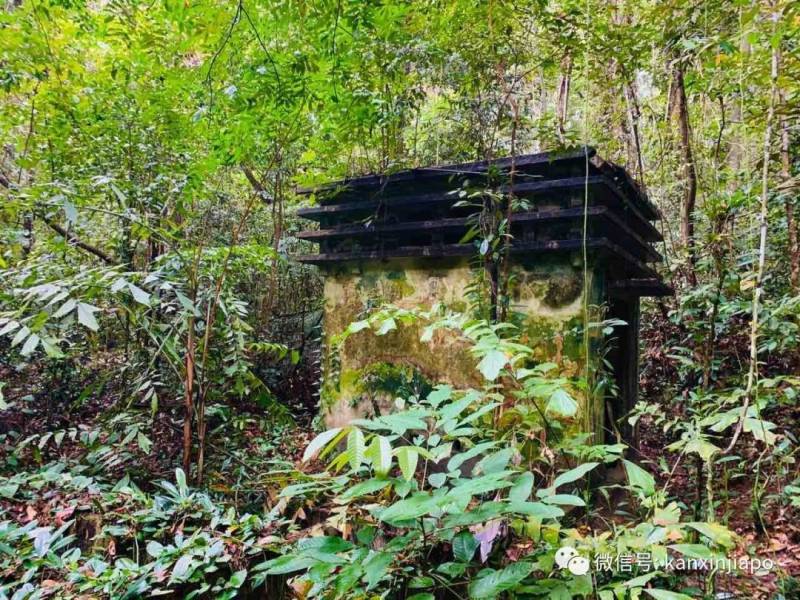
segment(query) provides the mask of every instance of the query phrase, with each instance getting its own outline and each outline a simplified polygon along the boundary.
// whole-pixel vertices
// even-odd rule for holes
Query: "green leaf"
[[[501,570],[485,569],[479,572],[475,580],[473,580],[469,587],[469,593],[471,599],[479,600],[495,598],[501,593],[514,587],[527,577],[533,569],[533,564],[525,562],[515,562]]]
[[[448,471],[453,471],[457,469],[466,461],[497,445],[496,442],[483,442],[464,452],[455,455],[448,461],[447,468]]]
[[[176,468],[175,473],[177,488],[182,495],[186,495],[188,493],[188,489],[185,472],[180,468]]]
[[[370,551],[369,555],[363,564],[365,574],[363,579],[367,584],[367,590],[375,587],[381,580],[386,573],[394,558],[394,555],[386,552],[378,552]]]
[[[307,462],[317,457],[326,445],[338,435],[342,431],[341,427],[328,430],[318,435],[310,442],[303,455],[302,462]]]
[[[246,580],[247,574],[248,573],[247,569],[243,569],[235,572],[231,577],[227,585],[237,589],[243,585]]]
[[[9,483],[0,484],[0,496],[9,499],[13,499],[14,495],[15,495],[19,488],[19,484]]]
[[[508,363],[508,358],[504,352],[497,350],[490,350],[479,363],[477,367],[483,376],[489,381],[494,381],[498,376],[502,369]]]
[[[98,331],[99,327],[93,313],[99,310],[99,309],[91,305],[81,302],[79,302],[77,306],[78,321],[83,325],[93,331]]]
[[[593,462],[589,462],[580,465],[566,472],[559,475],[555,480],[551,488],[557,488],[561,486],[575,481],[580,479],[590,471],[597,467],[599,463]]]
[[[462,562],[470,562],[474,554],[480,543],[470,531],[462,531],[453,538],[452,546],[455,559]]]
[[[158,559],[164,551],[164,546],[156,541],[152,540],[147,543],[146,547],[146,551],[148,555],[154,558]]]
[[[28,336],[31,333],[29,328],[27,326],[23,326],[17,333],[13,338],[11,342],[11,346],[12,348],[18,345],[24,341]]]
[[[358,497],[374,493],[388,487],[391,483],[391,481],[386,479],[370,479],[352,486],[348,489],[336,499],[337,503],[343,503]]]
[[[534,481],[534,475],[530,472],[525,472],[518,477],[509,492],[509,501],[514,502],[526,502],[530,497]]]
[[[64,197],[63,202],[63,207],[65,215],[66,220],[69,224],[73,224],[77,223],[78,219],[78,214],[77,210],[75,206],[71,201]]]
[[[26,341],[21,350],[20,353],[23,356],[28,356],[38,347],[40,340],[39,336],[36,334],[31,334]]]
[[[419,456],[417,448],[410,446],[403,446],[395,450],[395,454],[397,457],[399,466],[404,478],[409,482],[414,476],[418,461]]]
[[[352,470],[358,470],[365,458],[365,441],[364,436],[360,429],[354,427],[350,431],[347,437],[347,450],[349,458],[349,463]]]
[[[17,321],[11,320],[3,326],[0,330],[0,336],[6,335],[6,334],[10,333],[18,328],[20,324]]]
[[[150,300],[150,294],[135,285],[131,283],[128,283],[128,288],[132,295],[135,301],[146,306],[149,306]]]
[[[505,469],[515,452],[514,448],[505,448],[484,457],[477,463],[473,470],[474,475],[499,473]]]
[[[172,571],[172,579],[180,581],[186,578],[194,571],[193,562],[193,557],[190,555],[182,555],[175,564]]]
[[[394,318],[391,317],[381,322],[380,326],[376,332],[376,335],[380,336],[384,335],[393,330],[397,329],[397,325]]]
[[[558,507],[545,504],[541,502],[514,502],[509,504],[509,511],[534,517],[541,520],[546,519],[556,519],[564,516],[564,511]]]
[[[145,436],[142,432],[138,432],[137,437],[137,444],[144,453],[149,454],[152,447],[152,443],[150,439]]]
[[[736,534],[719,523],[694,522],[690,522],[686,524],[707,537],[715,543],[727,547],[731,547],[735,545],[736,541]]]
[[[305,556],[284,555],[275,559],[270,560],[260,564],[255,570],[263,570],[268,575],[281,575],[304,570],[314,565],[317,561],[313,558]]]
[[[379,520],[389,523],[414,519],[427,514],[438,507],[437,499],[424,492],[419,492],[414,494],[410,497],[399,501],[391,505],[382,511],[379,516]]]
[[[576,506],[581,507],[585,506],[584,500],[577,496],[569,494],[556,494],[543,498],[543,502],[554,505]]]
[[[390,442],[386,437],[379,435],[375,435],[369,447],[365,453],[365,457],[371,462],[375,474],[380,477],[384,477],[388,475],[392,465],[392,454]]]
[[[642,491],[645,496],[652,496],[655,492],[655,480],[653,476],[645,470],[634,463],[623,458],[623,462],[628,479],[629,485]]]
[[[428,478],[428,482],[432,487],[437,488],[441,487],[446,481],[447,475],[444,473],[438,472],[440,473],[431,473]]]
[[[52,317],[58,319],[63,317],[73,311],[77,305],[77,303],[74,299],[70,298],[61,305],[58,310],[53,313]]]
[[[567,392],[565,390],[558,388],[550,397],[546,406],[546,411],[567,417],[571,417],[577,414],[579,406],[577,401]]]
[[[657,600],[693,600],[690,596],[683,594],[675,592],[664,590],[658,589],[644,588],[644,591],[649,595]]]

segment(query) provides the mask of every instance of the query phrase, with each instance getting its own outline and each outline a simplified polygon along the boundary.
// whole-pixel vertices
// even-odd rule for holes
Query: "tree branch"
[[[241,165],[241,169],[244,174],[258,196],[261,197],[265,204],[270,204],[274,201],[272,197],[250,168],[246,165]]]
[[[117,265],[116,261],[103,251],[98,248],[80,240],[76,235],[69,231],[59,224],[47,217],[41,216],[42,220],[52,229],[62,236],[68,243],[85,251],[99,258],[109,265]]]

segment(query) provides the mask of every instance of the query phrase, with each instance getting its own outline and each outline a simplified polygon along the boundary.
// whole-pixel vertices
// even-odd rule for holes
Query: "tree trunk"
[[[190,475],[192,447],[192,423],[194,408],[193,398],[194,392],[194,374],[195,368],[194,364],[195,360],[194,351],[195,347],[194,336],[194,327],[195,321],[193,316],[189,316],[187,320],[187,338],[186,359],[185,390],[184,401],[185,411],[183,427],[183,455],[182,459],[183,469],[187,476]]]
[[[696,205],[697,185],[696,168],[691,146],[691,133],[684,80],[683,67],[679,60],[674,62],[672,69],[673,82],[672,89],[672,107],[673,113],[678,123],[681,160],[681,170],[683,175],[684,187],[680,213],[680,226],[681,238],[688,255],[688,277],[691,284],[695,285],[697,281],[695,272],[696,256],[694,224],[694,213]]]
[[[788,245],[791,287],[793,292],[800,292],[800,242],[798,238],[798,227],[795,214],[794,199],[791,189],[791,183],[792,177],[791,168],[790,135],[787,117],[783,113],[780,119],[780,136],[781,178],[783,185],[790,189],[785,190],[784,200],[787,222]],[[785,90],[779,90],[779,102],[783,110],[786,106]]]
[[[562,74],[559,82],[557,104],[557,117],[558,133],[559,139],[563,142],[566,131],[565,125],[568,114],[568,105],[570,89],[572,66],[573,62],[571,54],[567,54],[562,62]]]

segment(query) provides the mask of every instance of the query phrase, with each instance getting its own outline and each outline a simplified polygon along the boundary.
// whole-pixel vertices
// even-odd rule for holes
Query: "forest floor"
[[[147,425],[146,436],[158,452],[146,452],[121,433],[114,439],[113,415],[118,404],[111,385],[103,393],[70,403],[69,411],[47,387],[31,390],[29,373],[23,377],[0,366],[0,379],[10,382],[4,390],[6,401],[14,404],[11,410],[0,412],[0,434],[17,431],[19,441],[34,436],[23,453],[16,453],[8,438],[0,446],[0,458],[3,474],[34,472],[47,464],[86,465],[87,445],[66,435],[55,446],[52,436],[43,442],[43,432],[69,431],[100,432],[101,440],[126,444],[118,459],[107,462],[96,476],[112,483],[127,474],[144,492],[152,492],[157,481],[170,479],[181,458],[181,432],[166,411],[160,411]],[[741,537],[732,558],[749,555],[773,560],[776,566],[770,573],[749,577],[717,576],[717,591],[735,594],[718,598],[773,598],[779,573],[800,577],[800,524],[778,499],[779,491],[789,482],[772,479],[765,481],[752,468],[760,451],[754,444],[747,445],[743,439],[734,450],[734,459],[717,466],[714,475],[715,517]],[[314,435],[305,410],[295,424],[284,424],[274,430],[263,421],[263,411],[258,406],[245,404],[234,405],[227,419],[211,422],[207,486],[241,509],[272,505],[280,488],[269,475],[270,462],[299,463],[303,449]],[[697,465],[663,449],[674,440],[649,418],[643,418],[639,426],[639,448],[631,456],[651,472],[674,499],[683,504],[684,515],[692,515],[698,494]],[[21,503],[5,498],[0,490],[0,508],[21,525],[36,519],[39,525],[60,525],[71,517],[76,506],[93,504],[90,488],[80,497],[73,493],[45,493],[32,502]],[[770,417],[783,430],[800,421],[800,407],[785,407]],[[91,546],[97,532],[90,527],[82,530],[85,544]],[[115,551],[113,544],[103,550],[111,559]],[[707,506],[695,519],[706,519]],[[237,464],[247,468],[237,471],[229,467]],[[249,473],[249,479],[243,484],[242,473]]]
[[[780,573],[800,577],[800,525],[794,513],[778,500],[782,489],[789,482],[776,479],[762,480],[759,471],[752,469],[762,451],[752,443],[752,438],[743,436],[733,450],[731,461],[716,465],[712,487],[715,497],[715,518],[741,537],[738,546],[729,558],[754,557],[773,560],[775,567],[768,572],[750,576],[719,575],[717,579],[718,590],[737,594],[729,598],[773,598]],[[684,458],[675,466],[678,454],[670,453],[667,458],[672,476],[658,465],[665,457],[665,447],[673,441],[651,419],[643,419],[639,431],[639,463],[653,474],[662,486],[668,484],[668,494],[681,501],[691,510],[697,505],[698,489],[697,463]],[[781,430],[791,430],[800,420],[800,407],[786,407],[770,416]],[[698,521],[709,515],[699,514]],[[760,502],[753,500],[757,496]]]

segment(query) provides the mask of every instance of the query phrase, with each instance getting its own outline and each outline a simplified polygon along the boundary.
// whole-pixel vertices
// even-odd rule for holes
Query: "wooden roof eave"
[[[523,198],[527,195],[539,195],[571,189],[579,189],[587,185],[594,189],[605,189],[618,201],[623,209],[629,211],[637,223],[630,227],[637,229],[641,237],[650,241],[661,241],[663,238],[661,234],[616,185],[603,174],[586,177],[576,177],[514,184],[513,186],[503,186],[500,190],[507,193],[511,191],[516,195]],[[398,209],[456,203],[459,199],[451,192],[437,192],[433,193],[409,195],[309,207],[298,209],[298,216],[311,220],[320,220],[326,217],[356,212],[373,211],[377,213],[380,209]]]
[[[479,175],[487,173],[491,167],[502,170],[511,168],[512,157],[435,166],[402,170],[391,174],[375,174],[349,178],[323,185],[297,189],[299,195],[308,195],[315,193],[335,192],[341,190],[384,189],[396,183],[419,182],[456,175]],[[521,170],[538,165],[572,161],[594,157],[597,151],[593,148],[587,146],[563,152],[547,152],[513,157],[515,170]]]
[[[302,231],[295,235],[301,239],[316,241],[354,237],[366,237],[405,232],[436,232],[450,230],[461,230],[466,231],[470,223],[468,217],[460,217],[386,224],[358,225],[346,225],[329,229]],[[649,261],[660,262],[663,258],[651,245],[646,242],[617,215],[605,206],[589,206],[587,213],[590,218],[603,220],[619,230],[622,235],[627,237]],[[512,213],[512,226],[528,223],[576,219],[584,216],[583,207],[548,211]],[[628,246],[621,240],[615,240],[620,246]]]

